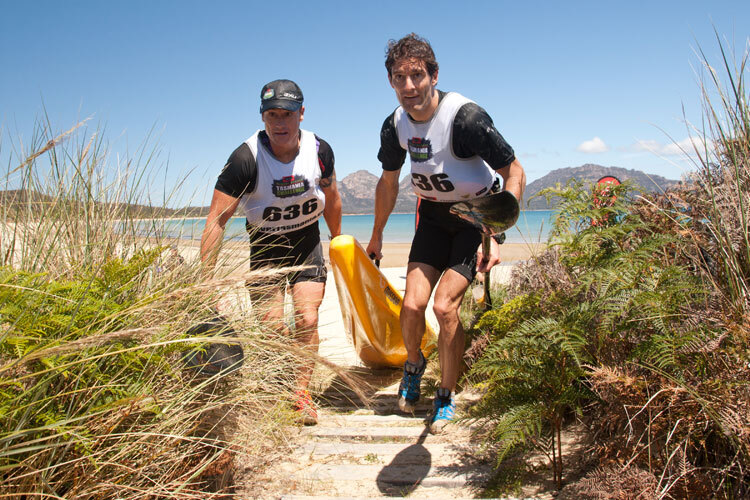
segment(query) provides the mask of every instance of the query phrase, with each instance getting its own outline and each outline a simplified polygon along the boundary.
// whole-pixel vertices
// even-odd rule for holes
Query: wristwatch
[[[506,238],[505,232],[501,232],[503,233],[497,233],[492,235],[492,237],[498,245],[499,244],[503,244]]]

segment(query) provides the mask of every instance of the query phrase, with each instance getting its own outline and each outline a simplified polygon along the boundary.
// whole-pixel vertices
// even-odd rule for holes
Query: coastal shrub
[[[503,304],[480,315],[467,332],[467,338],[470,342],[470,346],[465,353],[464,358],[469,368],[481,356],[491,341],[495,340],[504,335],[530,314],[539,303],[539,299],[534,295],[521,295],[507,301],[496,301],[492,303]]]
[[[658,494],[681,498],[695,497],[742,498],[750,494],[750,391],[747,383],[750,355],[747,282],[750,276],[748,236],[750,169],[750,113],[746,84],[748,54],[747,50],[736,65],[719,42],[722,59],[719,66],[712,66],[701,51],[704,72],[701,84],[704,111],[703,130],[690,129],[693,147],[685,153],[696,167],[681,187],[633,208],[653,227],[678,238],[669,255],[673,267],[690,274],[700,283],[702,300],[670,310],[684,319],[679,323],[660,325],[638,348],[639,361],[626,365],[603,365],[592,371],[590,381],[601,402],[597,431],[612,440],[600,449],[605,461],[615,456],[630,456],[630,461],[653,473],[658,479]],[[670,308],[649,308],[650,301],[643,302],[644,316],[668,317]],[[678,292],[666,283],[657,290],[663,296]],[[620,438],[625,432],[634,438],[624,441]]]
[[[516,269],[507,297],[539,296],[539,303],[517,327],[494,337],[472,369],[472,380],[486,379],[486,392],[474,411],[503,458],[514,448],[532,445],[548,452],[557,484],[561,486],[561,456],[552,452],[558,418],[577,415],[594,439],[588,449],[592,467],[599,467],[570,489],[579,498],[623,495],[629,486],[619,479],[633,474],[657,498],[743,498],[750,494],[750,389],[750,328],[748,322],[750,263],[750,161],[750,112],[745,82],[748,54],[734,67],[725,53],[723,63],[728,82],[724,87],[716,70],[704,60],[708,83],[703,85],[705,124],[690,152],[697,169],[678,189],[655,196],[638,196],[627,183],[613,188],[616,199],[609,207],[595,205],[593,188],[575,182],[546,191],[562,200],[547,252]]]
[[[686,322],[685,308],[701,302],[703,295],[698,278],[670,261],[679,240],[655,230],[630,209],[636,202],[636,192],[628,183],[612,188],[617,199],[608,207],[595,207],[593,188],[574,181],[565,186],[547,190],[543,195],[556,195],[561,201],[547,253],[516,270],[509,291],[509,311],[497,310],[486,314],[478,324],[491,324],[493,315],[504,317],[504,321],[494,321],[497,334],[491,334],[489,345],[470,373],[473,379],[486,379],[487,391],[473,413],[491,427],[491,439],[496,442],[501,460],[517,446],[531,444],[549,455],[556,484],[562,485],[561,428],[566,419],[574,415],[583,415],[584,406],[596,398],[588,382],[590,366],[630,363],[649,363],[667,370],[682,370],[680,354],[683,346],[705,333]],[[514,301],[536,297],[519,319],[512,314]],[[591,224],[606,217],[608,224]],[[554,265],[539,265],[548,261],[554,261]]]

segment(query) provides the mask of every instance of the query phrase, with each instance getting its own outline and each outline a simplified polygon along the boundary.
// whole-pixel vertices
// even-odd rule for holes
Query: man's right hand
[[[237,208],[240,200],[215,189],[214,190],[213,197],[202,235],[200,247],[200,256],[203,268],[202,272],[204,277],[208,278],[212,276],[216,263],[222,240],[225,227]]]
[[[374,260],[382,260],[382,234],[380,235],[373,235],[370,240],[369,244],[367,246],[366,251],[367,255],[372,257],[374,253]]]
[[[399,188],[398,182],[400,169],[392,171],[384,170],[376,186],[373,229],[371,238],[366,250],[369,257],[374,254],[375,260],[382,260],[382,251],[383,231],[387,223],[389,216],[394,208]]]

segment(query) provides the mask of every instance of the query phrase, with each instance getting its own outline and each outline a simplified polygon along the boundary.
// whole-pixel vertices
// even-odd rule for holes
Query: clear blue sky
[[[742,54],[750,34],[750,1],[674,1],[586,2],[430,1],[329,2],[179,1],[0,1],[0,122],[4,163],[13,143],[29,140],[36,120],[46,111],[56,131],[66,130],[80,118],[92,117],[89,128],[103,127],[114,154],[141,142],[154,126],[162,164],[168,162],[167,186],[155,185],[160,190],[188,176],[185,192],[195,193],[194,204],[208,204],[216,177],[231,151],[262,125],[258,111],[261,85],[278,77],[296,80],[305,94],[306,115],[302,127],[315,132],[333,145],[339,179],[362,168],[379,176],[379,130],[384,118],[398,105],[383,68],[386,41],[414,31],[431,41],[440,65],[439,89],[458,91],[486,108],[526,169],[529,182],[554,169],[591,163],[637,169],[675,179],[689,167],[668,145],[688,137],[682,114],[699,124],[701,113],[696,47],[701,46],[716,65],[720,62],[713,28]]]

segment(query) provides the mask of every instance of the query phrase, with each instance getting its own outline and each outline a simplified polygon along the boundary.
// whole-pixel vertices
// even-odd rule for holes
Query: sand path
[[[338,302],[335,280],[331,279],[327,285],[325,297],[320,310],[320,355],[344,368],[346,372],[363,378],[372,386],[365,390],[371,404],[367,405],[351,390],[329,379],[322,384],[317,399],[319,407],[319,425],[301,429],[293,448],[285,459],[273,465],[260,483],[245,485],[241,495],[251,498],[276,498],[288,500],[361,499],[409,496],[413,498],[452,499],[474,498],[482,492],[493,475],[493,461],[479,452],[480,446],[471,433],[471,427],[465,424],[451,424],[442,435],[430,435],[424,422],[431,410],[432,389],[423,388],[423,397],[414,414],[404,415],[395,409],[397,387],[400,379],[400,369],[375,370],[362,366],[345,332]],[[406,266],[382,269],[392,285],[403,293]],[[508,282],[513,264],[506,263],[496,267],[491,276],[494,283]],[[459,413],[478,398],[478,394],[466,389],[456,397]],[[542,488],[530,488],[534,498],[553,498]],[[435,318],[429,307],[428,321],[437,329]]]

